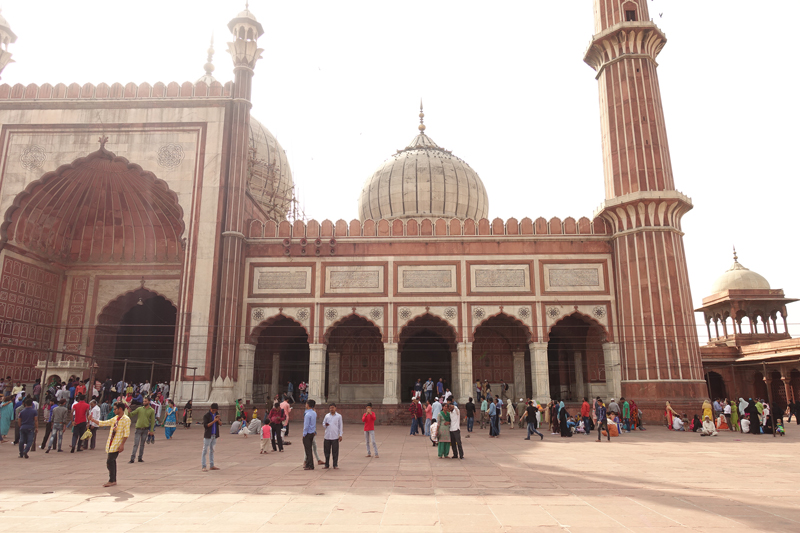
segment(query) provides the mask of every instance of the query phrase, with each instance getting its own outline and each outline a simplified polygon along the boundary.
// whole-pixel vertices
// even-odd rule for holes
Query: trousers
[[[210,438],[203,438],[203,448],[201,458],[201,464],[202,468],[206,468],[206,456],[208,452],[210,466],[213,467],[214,465],[214,449],[217,437],[213,436]]]
[[[610,433],[608,430],[607,422],[608,421],[604,420],[602,421],[598,421],[597,425],[598,435],[598,441],[601,440],[602,434],[602,430],[605,429],[607,434],[607,440],[610,441]]]
[[[474,422],[474,417],[467,417],[467,429],[469,433],[473,432]]]
[[[364,431],[365,435],[366,447],[367,451],[367,455],[370,455],[370,442],[371,440],[374,451],[374,454],[377,458],[378,454],[378,450],[375,439],[374,430]],[[429,434],[429,432],[425,434]]]
[[[22,456],[27,455],[31,448],[34,444],[35,436],[35,428],[20,428],[19,451],[19,455]]]
[[[134,444],[131,455],[131,461],[133,461],[137,453],[137,449],[139,451],[138,458],[142,460],[145,446],[145,441],[147,438],[149,430],[148,428],[137,428],[135,431],[135,435]]]
[[[109,472],[109,483],[116,483],[117,466],[116,462],[119,452],[109,452],[107,458],[107,468]]]
[[[305,456],[306,462],[304,466],[309,469],[314,469],[314,464],[312,456],[312,445],[315,435],[314,433],[310,433],[303,436],[303,444],[305,451]]]
[[[542,434],[538,431],[537,430],[534,423],[530,421],[527,425],[527,438],[529,439],[533,433],[534,434],[538,435],[542,438]]]
[[[270,423],[271,433],[271,444],[274,451],[283,450],[283,440],[281,434],[281,423]],[[277,447],[275,446],[277,442]]]
[[[324,446],[325,466],[328,467],[330,463],[330,456],[333,455],[333,464],[334,468],[338,467],[339,445],[338,439],[328,440],[330,439],[324,439]]]
[[[81,451],[81,447],[88,448],[88,443],[80,440],[80,438],[86,430],[87,426],[86,422],[81,423],[73,425],[73,432],[72,445],[73,451]],[[77,442],[77,448],[75,447]]]
[[[49,441],[49,437],[51,433],[53,424],[52,421],[46,423],[44,436],[41,443],[41,447],[43,450]]]
[[[462,459],[464,456],[462,445],[461,438],[460,430],[452,431],[451,429],[450,434],[451,447],[453,451],[453,457],[456,458],[460,456]]]
[[[63,424],[54,423],[53,431],[51,435],[50,441],[48,443],[48,449],[55,449],[62,450],[63,435],[65,431]]]

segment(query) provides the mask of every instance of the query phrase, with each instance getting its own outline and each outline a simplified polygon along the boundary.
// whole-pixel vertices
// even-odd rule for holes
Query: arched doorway
[[[779,371],[774,371],[770,373],[770,378],[771,382],[770,385],[772,396],[773,407],[773,412],[783,414],[788,404],[787,400],[786,389],[785,387]]]
[[[712,400],[717,399],[723,399],[728,397],[725,383],[723,378],[718,372],[711,371],[706,374],[705,378],[707,383],[708,390]]]
[[[499,394],[501,380],[509,385],[509,398],[530,397],[532,389],[529,377],[531,372],[525,372],[525,367],[530,367],[529,332],[525,326],[506,314],[500,314],[486,320],[475,330],[472,353],[473,357],[473,383],[478,378],[482,382],[488,380],[495,394]],[[467,396],[474,395],[470,392]]]
[[[95,329],[93,353],[97,358],[98,369],[97,378],[102,380],[109,376],[113,381],[124,379],[129,382],[143,382],[152,380],[157,382],[170,380],[174,346],[177,309],[171,302],[162,296],[146,289],[139,289],[116,298],[106,306],[98,318],[98,324]]]
[[[752,399],[765,399],[768,397],[768,393],[766,383],[765,384],[763,373],[756,371],[753,377],[753,394]]]
[[[454,329],[444,320],[429,314],[425,314],[409,322],[401,331],[399,344],[400,376],[400,402],[409,402],[416,380],[420,379],[423,383],[430,377],[436,383],[440,378],[444,382],[444,386],[452,390],[452,366],[457,343]]]
[[[269,398],[286,391],[288,382],[292,381],[296,392],[298,384],[302,381],[309,382],[309,347],[307,330],[296,321],[283,315],[279,315],[268,320],[258,327],[255,336],[257,340],[254,359],[253,398],[255,403],[265,402]]]
[[[384,394],[384,350],[382,336],[379,328],[367,319],[356,315],[350,315],[333,326],[326,337],[327,353],[327,364],[326,397],[329,402],[349,402],[380,401]]]
[[[557,400],[576,401],[589,396],[607,396],[604,353],[602,346],[606,339],[605,331],[600,325],[577,313],[574,313],[559,320],[550,330],[548,345],[548,366],[550,385],[550,397]]]

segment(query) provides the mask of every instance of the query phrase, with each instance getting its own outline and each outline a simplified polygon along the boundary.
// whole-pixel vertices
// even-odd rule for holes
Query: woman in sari
[[[706,399],[703,403],[702,407],[704,423],[705,423],[705,417],[708,417],[710,421],[711,419],[713,422],[713,410],[712,405],[709,399]]]
[[[6,396],[2,401],[0,408],[0,443],[7,443],[6,434],[9,432],[14,411],[13,403],[10,396]]]
[[[668,429],[673,431],[673,421],[675,417],[679,417],[678,413],[672,408],[668,400],[665,407],[665,416],[667,420]]]
[[[571,437],[572,435],[571,431],[568,425],[568,413],[566,409],[563,401],[561,401],[559,405],[558,412],[558,417],[561,437]]]
[[[168,406],[166,410],[166,417],[164,421],[165,436],[167,440],[170,440],[177,427],[177,408],[171,398],[168,402]]]
[[[629,405],[630,407],[630,413],[632,428],[635,431],[639,426],[639,421],[638,408],[634,400],[631,400]]]
[[[450,425],[451,419],[449,409],[450,407],[448,403],[444,403],[442,410],[437,416],[438,428],[437,427],[438,437],[438,458],[446,458],[449,456],[450,448]]]
[[[731,430],[737,432],[739,431],[738,418],[738,410],[736,402],[732,401],[730,405],[731,407]]]

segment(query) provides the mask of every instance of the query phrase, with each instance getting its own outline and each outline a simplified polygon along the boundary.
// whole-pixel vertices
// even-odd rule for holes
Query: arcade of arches
[[[754,364],[750,366],[736,365],[714,365],[712,370],[707,370],[705,377],[709,397],[722,399],[737,400],[742,397],[746,400],[750,398],[767,400],[771,399],[773,406],[778,412],[783,413],[789,403],[800,401],[800,366],[795,362],[779,364],[768,364],[765,371],[763,364]]]

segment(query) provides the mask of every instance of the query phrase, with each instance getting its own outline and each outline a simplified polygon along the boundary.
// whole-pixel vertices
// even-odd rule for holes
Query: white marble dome
[[[739,263],[736,255],[734,255],[734,263],[728,270],[715,280],[711,288],[711,294],[719,293],[728,290],[770,290],[769,282],[761,275],[746,268]]]
[[[283,220],[292,207],[293,189],[294,184],[290,167],[284,150],[269,130],[251,116],[250,121],[248,175],[248,190],[254,198],[273,220]]]
[[[488,196],[479,175],[464,161],[436,144],[424,131],[424,126],[420,126],[421,131],[405,149],[401,150],[384,162],[366,182],[360,194],[358,208],[360,221],[371,219],[416,218],[426,217],[437,218],[481,219],[488,217]]]

